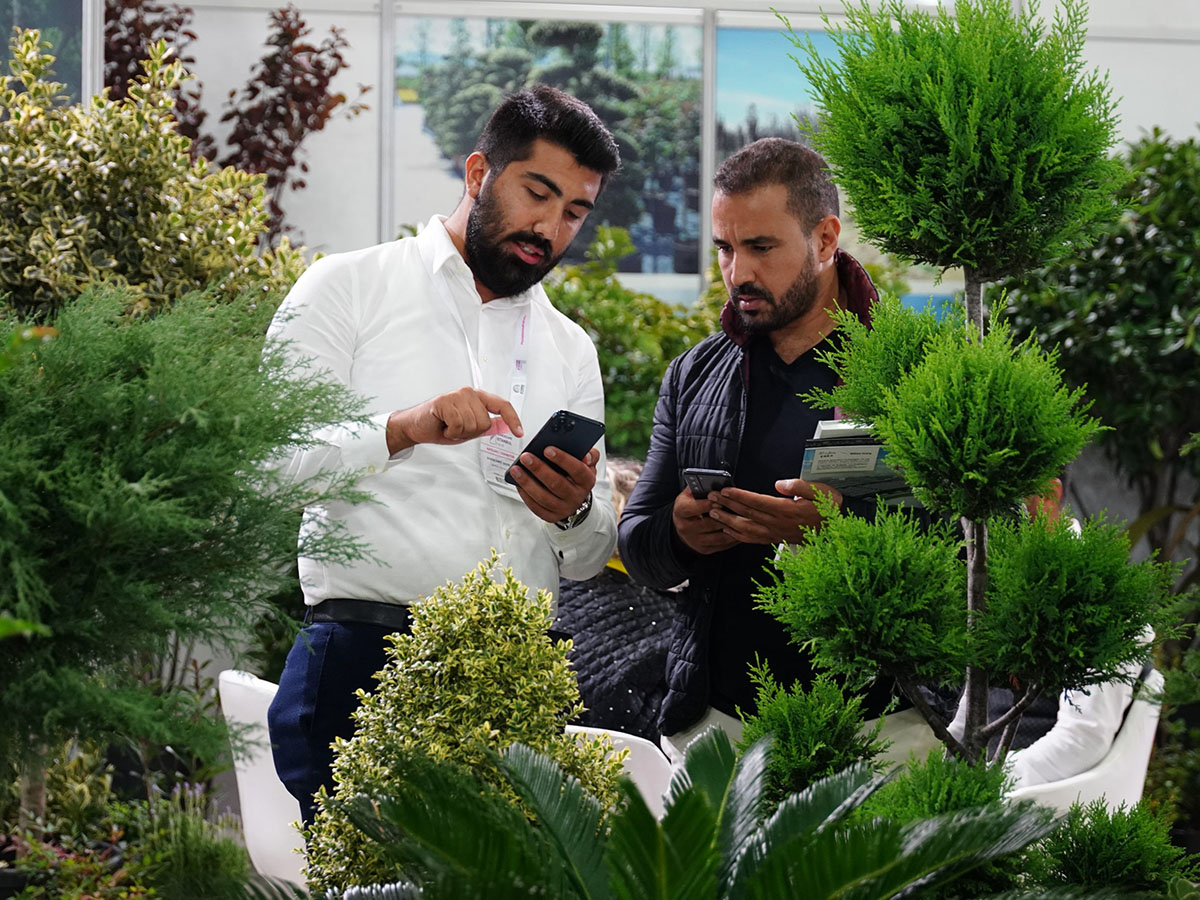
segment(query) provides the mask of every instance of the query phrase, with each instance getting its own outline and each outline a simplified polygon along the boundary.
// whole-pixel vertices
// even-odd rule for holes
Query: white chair
[[[252,863],[259,874],[284,880],[300,885],[306,884],[303,872],[303,839],[295,824],[300,820],[300,805],[288,792],[276,774],[267,732],[267,710],[279,686],[242,671],[226,670],[220,673],[218,682],[221,707],[227,723],[233,728],[240,729],[246,740],[245,752],[235,759],[235,771],[245,843]]]
[[[1017,789],[1009,795],[1012,800],[1030,799],[1065,814],[1076,801],[1084,805],[1102,797],[1110,809],[1114,810],[1123,803],[1129,809],[1141,799],[1148,763],[1154,740],[1160,709],[1159,703],[1154,699],[1162,689],[1163,675],[1152,669],[1144,679],[1110,748],[1104,758],[1091,769],[1062,780]]]
[[[576,735],[577,739],[585,739],[606,736],[611,740],[614,750],[618,752],[626,748],[630,751],[623,763],[625,774],[632,780],[656,818],[661,819],[665,811],[664,797],[670,784],[672,767],[667,757],[654,743],[638,736],[622,732],[583,726],[567,725],[567,733]]]

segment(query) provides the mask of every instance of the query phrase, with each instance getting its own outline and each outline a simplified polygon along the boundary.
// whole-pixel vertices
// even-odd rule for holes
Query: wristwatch
[[[556,527],[563,531],[573,528],[584,520],[589,513],[592,506],[592,495],[590,491],[587,496],[581,504],[573,513],[562,519],[555,522]]]

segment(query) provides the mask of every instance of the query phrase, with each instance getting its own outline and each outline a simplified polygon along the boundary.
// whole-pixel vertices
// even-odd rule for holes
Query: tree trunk
[[[983,309],[983,283],[978,276],[977,270],[968,266],[964,266],[965,288],[965,302],[968,328],[973,326],[979,337],[983,337],[985,329]]]
[[[987,608],[987,527],[985,522],[962,517],[961,522],[966,541],[967,567],[967,634],[973,633]],[[967,665],[965,690],[966,718],[962,743],[971,764],[977,763],[987,742],[982,730],[987,725],[988,705],[988,672],[976,665]]]

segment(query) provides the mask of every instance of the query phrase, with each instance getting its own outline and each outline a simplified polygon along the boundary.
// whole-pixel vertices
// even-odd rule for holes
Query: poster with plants
[[[539,81],[558,87],[589,103],[614,134],[622,148],[622,176],[610,183],[571,252],[579,262],[599,224],[627,229],[636,249],[621,261],[621,271],[662,274],[700,272],[701,27],[693,25],[400,15],[396,24],[396,228],[424,223],[432,214],[449,212],[462,196],[462,165],[487,117],[506,93]]]

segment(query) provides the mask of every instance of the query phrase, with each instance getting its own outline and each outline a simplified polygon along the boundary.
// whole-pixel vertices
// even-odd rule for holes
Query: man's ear
[[[490,165],[484,155],[479,152],[473,152],[468,157],[464,165],[465,173],[465,187],[466,193],[473,200],[477,198],[486,176],[490,170]]]
[[[835,251],[837,250],[841,227],[840,221],[836,215],[826,215],[812,231],[812,241],[817,250],[818,260],[823,263],[832,258]]]

